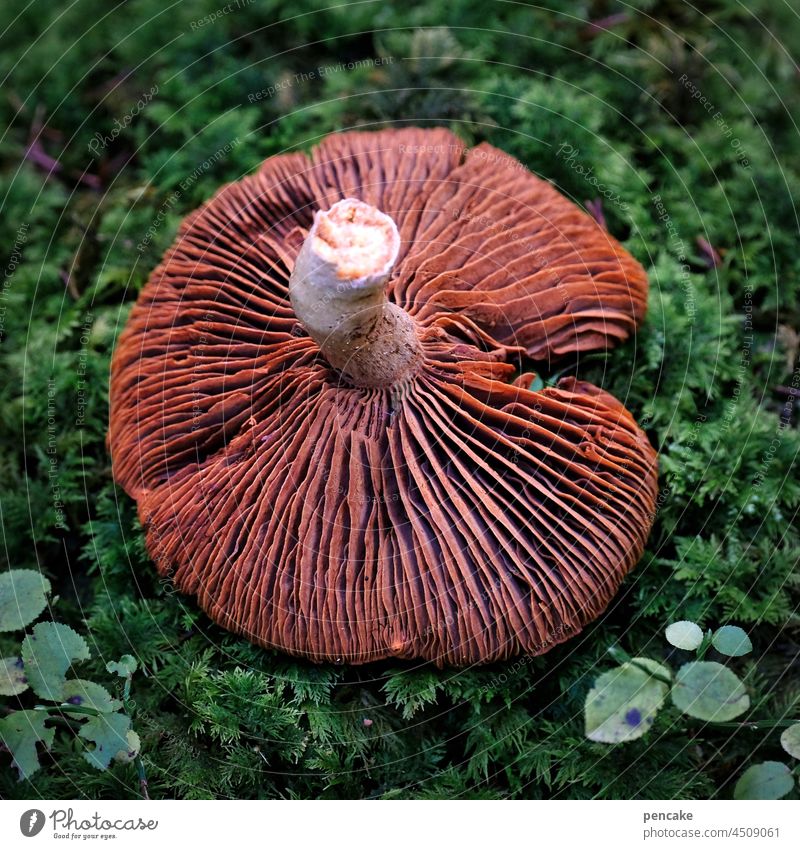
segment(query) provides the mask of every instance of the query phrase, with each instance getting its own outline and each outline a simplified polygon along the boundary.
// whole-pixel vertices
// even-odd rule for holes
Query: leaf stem
[[[150,800],[148,789],[148,782],[145,771],[143,762],[141,756],[137,754],[134,760],[137,770],[139,780],[139,784],[142,797],[146,800]]]
[[[645,672],[651,677],[671,687],[673,683],[671,677],[666,676],[649,668],[644,664],[640,663],[617,644],[613,644],[607,647],[607,652],[617,661],[621,663],[629,663],[635,667]]]
[[[150,800],[148,789],[148,782],[143,761],[139,752],[134,759],[134,763],[136,767],[141,795],[146,800]],[[135,704],[131,704],[130,695],[132,676],[131,672],[124,678],[123,693],[123,710],[132,720],[135,712]]]
[[[698,661],[704,660],[703,659],[711,645],[713,633],[710,628],[706,632],[704,635],[700,645],[696,651],[696,656]]]
[[[656,672],[649,668],[645,665],[640,663],[633,658],[630,663],[637,668],[647,673],[651,677],[671,687],[673,683],[671,678],[664,675],[659,672]]]
[[[628,662],[632,660],[631,656],[620,646],[617,644],[613,644],[607,647],[608,654],[613,658],[619,662]]]
[[[95,716],[100,716],[104,714],[100,711],[89,707],[83,707],[66,703],[52,706],[36,705],[33,709],[53,713],[71,713]]]

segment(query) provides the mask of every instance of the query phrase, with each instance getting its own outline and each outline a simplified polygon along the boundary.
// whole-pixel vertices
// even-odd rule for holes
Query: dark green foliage
[[[106,671],[123,677],[122,700],[116,698],[101,684],[69,675],[79,663],[90,659],[91,653],[85,640],[67,624],[44,620],[34,625],[9,657],[3,658],[0,668],[0,695],[11,698],[0,715],[0,751],[7,753],[20,781],[28,781],[41,767],[38,746],[44,755],[52,748],[59,729],[67,740],[76,745],[83,739],[83,759],[97,769],[106,770],[115,759],[119,762],[136,762],[141,775],[142,765],[138,755],[140,739],[131,726],[130,684],[138,662],[130,655],[106,664]],[[49,581],[36,570],[7,570],[0,573],[0,632],[20,631],[30,626],[48,603]]]
[[[467,0],[439,4],[329,3],[258,0],[198,26],[224,4],[212,0],[174,5],[142,0],[119,9],[98,0],[82,0],[67,8],[40,0],[22,11],[7,3],[0,38],[3,74],[0,192],[3,214],[0,416],[0,498],[3,568],[41,568],[52,584],[60,620],[86,636],[92,655],[80,674],[103,681],[106,662],[131,653],[139,661],[134,690],[135,716],[152,797],[385,798],[690,798],[733,795],[732,781],[752,763],[782,759],[778,733],[761,733],[758,740],[704,726],[665,708],[647,737],[610,750],[583,737],[582,706],[610,643],[620,640],[633,655],[668,661],[660,633],[674,619],[743,624],[754,642],[747,679],[755,711],[781,719],[798,716],[797,615],[800,552],[799,409],[787,390],[799,386],[800,260],[797,244],[800,179],[796,117],[800,112],[800,89],[787,46],[800,37],[796,16],[786,3],[713,1],[700,10],[681,0],[660,3],[550,0],[535,6]],[[647,267],[653,288],[646,326],[622,348],[570,362],[538,364],[545,380],[561,370],[595,381],[624,401],[661,452],[659,512],[646,555],[603,620],[544,657],[461,671],[384,664],[360,668],[318,667],[255,648],[216,627],[158,577],[146,555],[134,505],[113,484],[104,444],[109,357],[130,305],[187,212],[272,153],[307,148],[328,131],[390,122],[451,126],[468,142],[486,139],[512,153],[579,203],[601,199],[607,225]],[[59,736],[32,784],[16,784],[6,754],[0,754],[0,796],[112,798],[139,795],[135,765],[115,765],[102,773],[74,754],[76,743]],[[10,656],[13,643],[0,634],[0,656]],[[49,179],[42,152],[60,163]],[[606,29],[588,23],[613,17]]]

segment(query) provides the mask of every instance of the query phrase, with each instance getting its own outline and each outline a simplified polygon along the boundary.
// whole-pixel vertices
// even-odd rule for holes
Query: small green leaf
[[[134,760],[140,752],[141,746],[141,741],[137,732],[131,729],[126,733],[127,746],[127,750],[120,750],[114,757],[115,761],[122,763],[128,763]]]
[[[28,685],[21,659],[18,657],[0,658],[0,695],[9,696],[17,695],[28,689]]]
[[[71,679],[64,682],[62,701],[72,705],[92,708],[103,713],[108,713],[121,709],[122,703],[118,700],[113,698],[105,688],[91,681],[79,679]]]
[[[693,651],[698,648],[702,642],[703,638],[703,630],[695,623],[687,620],[683,620],[670,624],[665,631],[665,635],[668,642],[672,645],[680,649]]]
[[[800,723],[796,723],[785,729],[781,735],[780,742],[784,750],[794,758],[800,759]]]
[[[83,753],[83,757],[94,767],[101,770],[106,770],[113,758],[121,751],[129,752],[127,734],[130,728],[131,720],[127,715],[119,713],[112,713],[99,716],[93,716],[80,728],[79,737],[95,743],[95,747]]]
[[[712,638],[712,644],[715,649],[722,654],[733,657],[737,657],[745,655],[752,651],[753,646],[746,632],[738,626],[721,626],[714,634]]]
[[[26,570],[11,570],[0,574],[0,632],[19,630],[24,628],[38,617],[47,605],[46,595],[51,591],[50,581],[37,571],[24,569]]]
[[[670,673],[665,667],[647,658],[636,658],[599,676],[587,697],[585,707],[586,737],[597,742],[618,743],[633,740],[643,736],[650,728],[658,711],[665,701],[668,689],[667,685],[653,677],[640,667],[645,667],[655,673],[669,677]]]
[[[741,800],[776,800],[782,798],[794,788],[794,779],[789,768],[783,763],[772,761],[767,761],[750,767],[744,772],[737,782],[734,789],[734,799]]]
[[[49,749],[53,742],[55,730],[44,725],[49,715],[41,711],[28,710],[14,712],[0,720],[0,741],[10,750],[13,760],[13,766],[18,770],[19,780],[28,779],[39,767],[36,743],[41,742]]]
[[[137,661],[130,655],[126,654],[121,657],[119,661],[111,661],[106,664],[106,668],[109,673],[114,673],[123,679],[130,676],[137,670]]]
[[[90,659],[90,653],[87,645],[83,638],[66,625],[50,622],[36,624],[32,634],[26,637],[22,645],[22,658],[29,683],[34,692],[43,699],[62,702],[64,697],[65,674],[74,661]]]
[[[705,721],[728,721],[744,713],[750,707],[750,700],[743,683],[730,669],[716,662],[696,661],[684,665],[678,670],[672,692],[672,699],[675,706],[688,715]]]

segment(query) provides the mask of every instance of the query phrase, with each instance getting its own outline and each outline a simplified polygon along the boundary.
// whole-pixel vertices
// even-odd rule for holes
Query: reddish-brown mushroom
[[[135,498],[157,568],[221,624],[255,642],[316,660],[361,663],[393,655],[461,665],[544,651],[574,635],[603,611],[643,551],[654,509],[657,459],[645,436],[622,405],[602,389],[570,377],[534,393],[514,371],[521,353],[539,361],[610,346],[634,331],[646,310],[647,280],[642,268],[596,222],[512,158],[484,143],[469,151],[446,129],[331,134],[308,157],[299,153],[272,157],[256,173],[225,188],[183,222],[178,237],[140,295],[118,345],[112,366],[110,440],[115,479]]]

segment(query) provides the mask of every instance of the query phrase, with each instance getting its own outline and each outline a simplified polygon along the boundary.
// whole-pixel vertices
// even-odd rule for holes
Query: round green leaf
[[[688,715],[705,721],[728,721],[744,713],[750,707],[750,700],[743,683],[732,671],[723,665],[715,662],[698,661],[685,664],[678,670],[672,692],[672,699],[675,706]]]
[[[18,657],[0,658],[0,695],[7,696],[17,695],[28,689],[28,685],[21,659]]]
[[[115,761],[122,763],[127,763],[133,761],[139,753],[141,746],[141,741],[137,732],[131,729],[127,733],[126,737],[127,743],[127,750],[120,750],[114,757]]]
[[[721,626],[714,634],[712,638],[712,644],[715,649],[726,656],[737,657],[745,655],[752,651],[752,644],[746,632],[738,626]]]
[[[31,635],[26,637],[22,645],[22,658],[29,683],[34,692],[42,698],[62,702],[65,682],[65,675],[73,661],[89,659],[90,653],[87,645],[81,636],[66,625],[50,622],[42,622],[35,626]]]
[[[780,740],[781,745],[786,752],[795,758],[800,759],[800,723],[795,723],[783,731]]]
[[[734,789],[734,799],[741,800],[773,800],[780,799],[792,790],[794,786],[794,779],[788,767],[783,763],[772,761],[767,761],[750,767],[744,772],[737,782]]]
[[[9,570],[0,574],[0,632],[19,630],[24,628],[39,616],[47,604],[46,596],[51,590],[50,582],[38,570]]]
[[[111,713],[89,718],[80,729],[79,736],[84,739],[95,743],[95,747],[84,752],[84,758],[93,766],[98,769],[103,770],[107,768],[115,756],[120,752],[129,752],[129,744],[127,733],[130,729],[131,720],[127,715],[120,713]]]
[[[105,688],[91,681],[79,679],[71,679],[64,683],[62,691],[62,702],[73,705],[92,708],[103,713],[108,713],[121,709],[122,703],[118,700],[113,698]]]
[[[703,631],[696,623],[686,620],[671,623],[665,630],[665,635],[668,642],[672,645],[680,649],[687,650],[694,650],[698,648],[702,642],[703,638]]]
[[[647,658],[634,658],[633,660],[600,675],[587,696],[585,707],[586,736],[593,741],[608,743],[618,743],[633,740],[642,736],[649,730],[658,711],[665,701],[668,689],[667,684],[653,677],[642,667],[668,678],[670,674],[667,668]]]

